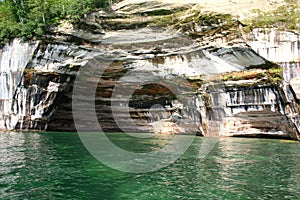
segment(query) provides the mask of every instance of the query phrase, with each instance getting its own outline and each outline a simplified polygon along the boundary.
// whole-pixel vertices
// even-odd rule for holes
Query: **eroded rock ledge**
[[[88,110],[94,108],[101,128],[106,131],[152,132],[174,134],[199,134],[207,136],[269,136],[299,139],[299,118],[294,91],[289,85],[283,82],[281,67],[260,56],[248,46],[241,30],[242,24],[229,15],[204,12],[197,6],[190,4],[181,5],[153,2],[127,5],[113,12],[100,11],[91,13],[76,26],[64,21],[45,40],[22,43],[18,39],[2,48],[0,56],[1,109],[0,128],[7,130],[49,130],[76,131],[72,110],[72,94],[75,78],[84,75],[84,85],[80,85],[82,92],[75,97]],[[83,122],[80,126],[89,131],[97,131],[97,124],[93,124],[91,118],[83,112],[80,116]],[[97,85],[94,99],[87,94],[92,85]]]

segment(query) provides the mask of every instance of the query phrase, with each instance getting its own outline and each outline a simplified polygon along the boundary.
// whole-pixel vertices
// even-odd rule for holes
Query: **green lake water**
[[[173,199],[228,199],[232,200],[239,199],[300,199],[300,143],[295,141],[263,139],[235,138],[208,138],[196,137],[193,143],[183,156],[172,164],[155,172],[135,174],[117,171],[104,165],[89,154],[76,133],[58,133],[54,132],[38,133],[31,133],[1,132],[0,137],[0,199],[110,199],[114,200]],[[109,138],[119,146],[130,151],[147,151],[152,148],[157,148],[162,144],[166,142],[166,138],[142,139],[133,139],[121,133],[110,133]],[[214,140],[218,140],[205,158],[199,158],[199,150],[202,144],[206,144]]]

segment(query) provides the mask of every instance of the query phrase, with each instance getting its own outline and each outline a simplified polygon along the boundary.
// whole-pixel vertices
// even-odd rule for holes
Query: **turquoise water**
[[[281,140],[238,138],[222,138],[218,140],[214,147],[206,157],[199,159],[199,151],[201,145],[217,139],[196,137],[193,144],[183,156],[171,165],[155,172],[140,174],[134,174],[122,172],[107,167],[92,157],[84,147],[76,133],[57,133],[53,132],[41,133],[11,133],[0,133],[0,199],[118,199],[152,199],[261,199],[300,199],[300,143],[292,141]],[[114,133],[109,135],[112,140],[121,147],[133,151],[147,151],[153,147],[157,148],[168,140],[164,138],[156,138],[151,140],[143,139],[133,139],[121,134]]]

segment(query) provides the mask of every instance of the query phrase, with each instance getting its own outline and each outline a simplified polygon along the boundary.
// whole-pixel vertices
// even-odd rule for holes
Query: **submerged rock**
[[[203,12],[196,6],[192,4],[179,5],[150,2],[123,6],[113,12],[100,11],[91,13],[76,26],[64,22],[53,31],[48,40],[22,44],[25,49],[15,58],[5,55],[5,49],[16,49],[20,43],[18,39],[4,47],[1,56],[1,77],[0,82],[2,91],[1,102],[10,102],[5,105],[0,117],[1,129],[32,130],[50,130],[73,131],[77,129],[89,131],[99,131],[99,125],[103,131],[149,132],[172,134],[201,134],[207,136],[272,136],[299,139],[299,116],[293,89],[287,84],[283,84],[280,67],[261,56],[248,45],[240,30],[241,24],[229,15]],[[20,62],[18,76],[13,75],[14,71],[4,72],[12,59]],[[169,121],[176,111],[182,118],[175,121]],[[11,83],[7,84],[8,79],[5,73],[10,74]]]

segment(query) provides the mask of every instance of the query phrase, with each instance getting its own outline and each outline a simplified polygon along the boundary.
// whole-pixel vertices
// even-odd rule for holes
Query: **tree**
[[[49,27],[56,23],[60,20],[64,18],[71,20],[75,23],[79,19],[87,12],[94,10],[98,8],[102,8],[111,7],[115,0],[45,0],[0,0],[0,43],[3,43],[12,38],[17,37],[30,38],[34,36],[38,36],[42,35],[47,31]]]

